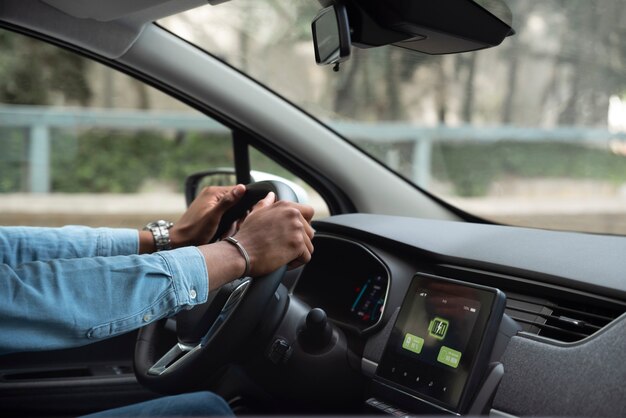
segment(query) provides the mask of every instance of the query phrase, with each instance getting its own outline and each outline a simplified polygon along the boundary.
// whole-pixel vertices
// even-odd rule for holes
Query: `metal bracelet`
[[[236,247],[241,254],[245,260],[245,270],[242,276],[240,277],[248,277],[250,273],[251,264],[250,263],[250,258],[248,253],[238,240],[231,236],[226,238],[222,240],[230,243]]]

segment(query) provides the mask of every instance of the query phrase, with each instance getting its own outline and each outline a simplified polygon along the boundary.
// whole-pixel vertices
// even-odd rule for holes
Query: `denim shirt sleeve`
[[[0,263],[13,266],[32,261],[46,261],[54,259],[137,254],[139,243],[138,231],[131,229],[93,228],[82,226],[68,226],[60,228],[32,227],[0,227]]]
[[[60,250],[46,247],[57,245],[42,238],[55,237],[56,231],[44,231],[42,235],[35,233],[37,249],[31,253],[44,259],[36,261],[21,247],[27,244],[28,238],[21,243],[1,243],[2,259],[0,266],[0,355],[12,352],[58,349],[78,346],[133,330],[161,318],[172,315],[183,309],[206,301],[208,294],[208,274],[203,256],[197,248],[190,247],[144,255],[115,255],[130,250],[129,242],[122,245],[115,244],[115,229],[100,234],[100,244],[93,245],[92,240],[85,251],[76,240],[72,243],[59,243]],[[14,249],[19,255],[4,254],[7,248]],[[7,237],[0,234],[0,242]],[[55,258],[61,254],[66,258]]]

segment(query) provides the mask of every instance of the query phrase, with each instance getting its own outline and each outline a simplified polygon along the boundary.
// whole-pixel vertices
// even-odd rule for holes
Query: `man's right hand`
[[[314,232],[310,224],[314,211],[311,206],[285,201],[275,201],[275,195],[271,192],[257,204],[241,224],[235,237],[247,252],[250,258],[250,276],[255,277],[263,276],[272,272],[284,265],[294,268],[310,261],[313,250],[312,240]],[[205,245],[198,247],[205,258],[209,275],[209,289],[216,289],[224,284],[241,276],[245,270],[245,260],[236,247],[227,242],[218,242],[213,244]]]
[[[314,235],[314,231],[310,224],[314,211],[311,206],[285,201],[276,202],[274,193],[270,192],[267,196],[255,205],[251,212],[242,223],[238,232],[235,236],[247,251],[251,260],[251,276],[261,276],[269,273],[284,265],[294,268],[310,261],[313,250],[313,245],[311,241]]]

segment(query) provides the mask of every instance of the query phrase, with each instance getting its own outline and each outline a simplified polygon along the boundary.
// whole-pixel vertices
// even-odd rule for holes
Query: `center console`
[[[514,323],[508,320],[503,321],[506,297],[500,290],[432,275],[418,273],[413,278],[399,312],[375,374],[368,403],[371,407],[394,415],[427,414],[480,414],[494,394],[504,369],[497,361],[506,342],[516,331]]]

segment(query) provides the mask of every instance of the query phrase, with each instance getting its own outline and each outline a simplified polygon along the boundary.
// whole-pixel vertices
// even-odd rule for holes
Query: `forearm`
[[[209,289],[214,290],[235,279],[242,276],[246,269],[245,259],[232,244],[225,242],[218,242],[213,244],[198,247],[204,258],[207,270],[209,273]]]
[[[138,250],[139,254],[148,254],[152,253],[156,251],[156,247],[153,235],[150,231],[145,231],[141,230],[143,231],[138,231],[138,241],[139,239]]]
[[[33,261],[46,261],[54,259],[68,259],[101,256],[111,256],[137,254],[139,245],[137,231],[129,229],[93,228],[79,226],[69,226],[60,228],[28,227],[0,227],[0,263],[15,266]]]
[[[82,345],[136,329],[160,318],[172,315],[186,307],[205,302],[208,295],[208,280],[205,259],[196,248],[190,247],[151,255],[132,256],[98,257],[25,263],[16,268],[3,264],[0,268],[0,353],[65,348]]]

